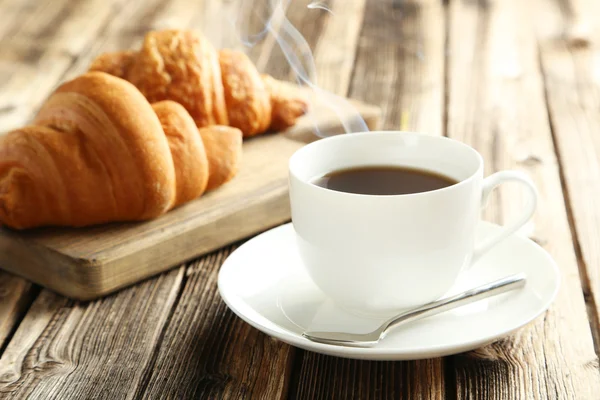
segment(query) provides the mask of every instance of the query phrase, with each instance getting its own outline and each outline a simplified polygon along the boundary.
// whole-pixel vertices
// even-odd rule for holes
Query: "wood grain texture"
[[[5,269],[69,297],[84,300],[96,298],[141,280],[186,261],[263,230],[285,222],[290,218],[287,175],[288,158],[305,144],[295,138],[313,136],[313,124],[333,130],[340,122],[326,109],[315,104],[312,115],[301,118],[296,126],[283,134],[268,134],[245,141],[240,172],[232,181],[220,188],[148,222],[125,224],[109,224],[83,229],[66,229],[49,228],[19,232],[6,229],[0,231],[0,265]],[[379,109],[356,103],[358,109],[368,121],[377,120]]]
[[[187,269],[185,286],[156,356],[155,363],[147,368],[146,384],[139,387],[137,397],[143,399],[157,399],[170,398],[185,399],[208,398],[244,398],[273,399],[280,398],[285,394],[292,354],[291,347],[260,332],[244,322],[229,310],[218,294],[217,279],[220,266],[233,248],[229,248],[210,255],[193,264]]]
[[[324,90],[340,96],[347,96],[356,58],[357,46],[363,22],[365,11],[366,0],[355,0],[351,1],[335,0],[323,5],[329,8],[330,12],[326,14],[327,18],[324,22],[321,34],[322,39],[318,43],[314,52],[316,74],[315,83]]]
[[[368,103],[381,106],[383,110],[384,129],[409,130],[440,136],[443,132],[445,41],[445,21],[444,10],[438,0],[419,0],[417,1],[398,1],[368,2],[362,32],[359,40],[358,53],[349,97],[360,99]]]
[[[80,54],[101,31],[109,18],[113,17],[123,6],[124,0],[90,0],[73,2],[69,0],[54,0],[50,2],[39,2],[29,15],[21,21],[16,32],[10,37],[9,42],[46,51],[50,50],[63,52],[74,57]]]
[[[97,44],[99,39],[108,28],[127,16],[135,2],[93,0],[78,3],[74,8],[72,2],[46,2],[24,3],[20,13],[22,19],[16,28],[1,40],[0,53],[0,133],[26,124],[37,109],[55,87],[69,72],[81,67],[78,60]],[[3,13],[0,20],[5,21]],[[57,19],[57,15],[63,16]]]
[[[0,271],[0,355],[2,354],[2,350],[9,339],[13,331],[24,316],[34,298],[37,293],[32,283],[16,276],[6,273]]]
[[[540,17],[536,8],[531,6],[530,12],[517,0],[486,3],[455,1],[450,2],[450,42],[448,135],[472,145],[481,152],[487,164],[486,172],[505,169],[525,170],[538,186],[540,201],[529,234],[551,254],[558,264],[562,275],[561,289],[553,305],[544,315],[506,339],[478,350],[451,358],[449,364],[455,374],[457,399],[594,399],[600,391],[600,378],[578,274],[578,268],[561,188],[560,178],[545,104],[543,82],[539,68],[537,46],[531,25],[527,22]],[[526,196],[519,188],[508,185],[501,187],[494,212],[485,216],[498,222],[508,221],[520,214]]]
[[[291,398],[306,399],[414,399],[445,399],[444,380],[441,359],[437,359],[405,362],[388,362],[366,361],[347,359],[325,356],[311,352],[305,352],[302,361],[302,368],[297,391]]]
[[[259,9],[269,2],[255,2],[252,0],[219,0],[203,1],[190,7],[190,0],[178,0],[181,2],[187,2],[188,9],[192,8],[197,9],[194,17],[189,24],[190,28],[200,29],[203,33],[211,42],[216,48],[230,48],[246,52],[251,54],[255,51],[260,51],[261,47],[259,43],[253,46],[250,45],[248,35],[252,35],[256,31],[264,30],[264,25],[258,17],[260,14]],[[255,61],[251,56],[250,58]]]
[[[289,2],[281,2],[285,7],[285,21],[280,14],[275,14],[267,28],[266,23],[272,15],[274,9],[269,4],[274,2],[255,2],[259,16],[250,32],[258,32],[265,28],[267,33],[262,40],[259,47],[250,51],[251,57],[256,63],[258,69],[278,79],[296,82],[296,75],[282,50],[282,44],[276,39],[278,38],[293,51],[299,63],[298,68],[308,72],[310,68],[310,56],[314,51],[320,38],[324,23],[328,18],[327,12],[319,9],[310,9],[306,6],[314,2],[310,0],[298,0]],[[287,31],[292,32],[297,31],[296,35],[285,35],[281,32]],[[331,0],[318,2],[327,7]],[[314,76],[308,76],[312,81]]]
[[[35,7],[36,0],[8,1],[4,1],[0,2],[0,6],[2,9],[2,24],[0,24],[0,41],[4,38],[11,38],[15,36],[15,32],[19,29],[23,20],[30,15],[30,10]]]
[[[600,8],[597,2],[576,2],[569,7],[559,7],[555,4],[535,3],[536,9],[555,29],[537,23],[537,32],[541,55],[540,59],[545,81],[547,98],[552,126],[562,169],[568,208],[576,236],[576,246],[584,292],[589,307],[588,316],[594,333],[597,352],[600,345],[600,328],[598,315],[600,307],[600,212],[594,200],[600,197],[600,139],[597,134],[600,130],[600,72],[598,62],[598,45],[600,37],[600,27],[592,16],[600,14]]]
[[[103,52],[120,50],[139,46],[146,32],[154,29],[191,27],[195,29],[204,30],[197,15],[203,16],[205,5],[201,0],[171,0],[167,1],[153,0],[144,1],[102,0],[18,2],[13,13],[23,19],[1,39],[0,56],[0,133],[26,124],[54,88],[61,82],[71,79],[87,70],[92,59]],[[7,17],[12,13],[2,13],[0,17],[2,24],[11,24]]]
[[[346,40],[357,44],[355,68],[349,93],[351,97],[360,98],[381,106],[384,111],[383,129],[412,129],[434,135],[442,135],[444,72],[444,13],[441,3],[436,1],[416,1],[395,3],[370,1],[365,4],[362,28],[356,41]],[[299,368],[290,392],[290,398],[307,399],[445,399],[445,381],[443,359],[437,359],[402,362],[374,362],[342,359],[304,351],[303,356],[295,362]],[[332,88],[340,84],[333,72],[320,74],[320,78],[333,77]],[[360,9],[361,2],[353,1],[354,5],[343,3],[345,7]],[[334,32],[338,29],[330,26],[325,28],[324,32]],[[328,46],[335,47],[337,42],[332,36]],[[327,23],[342,23],[333,17]],[[346,57],[354,57],[354,51],[347,51]],[[325,52],[325,43],[320,41],[321,52]]]
[[[185,268],[180,268],[115,295],[93,303],[80,303],[71,301],[47,291],[42,292],[21,324],[0,361],[0,396],[13,399],[28,398],[52,398],[109,399],[130,397],[143,381],[144,367],[151,362],[153,352],[179,292],[179,285],[182,281]]]

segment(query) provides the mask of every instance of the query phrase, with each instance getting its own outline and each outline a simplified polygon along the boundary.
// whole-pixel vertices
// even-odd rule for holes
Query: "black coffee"
[[[410,194],[430,191],[454,185],[458,181],[435,172],[419,169],[397,166],[369,166],[337,170],[315,179],[311,182],[321,187],[337,191],[359,194],[374,195],[393,195]]]

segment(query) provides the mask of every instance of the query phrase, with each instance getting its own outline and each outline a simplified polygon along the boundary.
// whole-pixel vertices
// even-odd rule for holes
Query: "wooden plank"
[[[197,6],[197,11],[189,24],[191,28],[201,30],[216,48],[232,48],[246,53],[261,73],[273,73],[267,69],[273,65],[266,66],[275,45],[276,47],[274,36],[268,33],[265,24],[272,12],[270,1],[256,2],[252,0],[213,0],[215,1],[203,2]],[[277,67],[290,70],[287,62]]]
[[[208,28],[204,23],[199,25],[195,23],[198,15],[205,15],[207,4],[214,3],[222,4],[223,0],[217,0],[208,2],[201,0],[170,0],[157,3],[152,7],[145,7],[144,17],[142,21],[129,28],[130,33],[135,33],[140,39],[147,31],[167,29],[180,29],[184,28],[197,29],[207,36],[209,35]],[[215,46],[220,47],[218,43],[213,43]],[[213,17],[218,17],[218,14]]]
[[[594,335],[597,352],[600,345],[600,327],[599,323],[600,297],[600,212],[594,202],[600,195],[600,141],[597,136],[600,129],[600,117],[597,111],[600,107],[600,75],[598,49],[600,38],[600,28],[594,19],[600,12],[600,7],[597,2],[578,1],[570,3],[570,7],[559,7],[555,4],[535,4],[543,18],[554,22],[552,31],[539,23],[536,27],[540,46],[541,60],[551,121],[563,176],[568,208],[573,230],[577,233],[575,242],[583,288],[589,308],[588,314]]]
[[[101,0],[93,0],[84,2],[61,2],[55,3],[37,2],[33,8],[22,11],[24,18],[18,30],[3,40],[0,52],[0,131],[6,131],[25,124],[31,119],[32,114],[47,97],[76,59],[80,51],[85,50],[113,16],[122,10],[122,1],[118,0],[105,1]],[[61,19],[55,19],[56,15],[61,15]]]
[[[186,273],[187,281],[170,323],[165,333],[154,364],[147,367],[146,384],[140,385],[136,397],[145,399],[180,398],[263,398],[268,399],[281,398],[286,388],[286,378],[292,355],[290,347],[281,342],[268,337],[236,317],[221,300],[217,288],[218,269],[233,248],[229,248],[204,258],[190,266]]]
[[[0,272],[0,356],[13,331],[20,322],[31,304],[37,292],[31,282],[7,273]]]
[[[312,54],[320,37],[325,21],[331,16],[323,10],[312,10],[306,7],[313,1],[309,0],[298,0],[287,3],[286,16],[288,20],[287,22],[297,29],[304,39]],[[274,35],[279,33],[283,26],[283,22],[276,18],[273,23],[273,33],[268,35],[257,59],[257,66],[260,70],[273,76],[278,79],[292,81],[296,81],[295,75],[279,44],[276,41]],[[300,55],[302,51],[307,50],[296,43],[289,41],[285,42]],[[324,4],[326,5],[330,2],[325,0]]]
[[[83,1],[55,0],[50,2],[48,1],[38,2],[34,11],[29,13],[28,17],[23,20],[18,29],[7,41],[11,43],[15,43],[40,49],[59,51],[75,56],[81,53],[84,48],[89,45],[90,39],[96,37],[104,26],[107,20],[123,7],[123,0],[89,0]]]
[[[133,1],[127,1],[98,33],[92,42],[79,53],[74,63],[65,73],[61,81],[68,80],[87,71],[90,63],[95,57],[104,52],[135,48],[139,47],[145,34],[149,31],[159,27],[184,28],[194,14],[190,12],[191,0],[172,0],[168,1],[152,0],[144,1],[137,0]],[[202,1],[198,1],[193,4],[202,5]]]
[[[201,30],[216,48],[230,48],[242,51],[249,49],[245,46],[241,31],[247,23],[249,18],[256,13],[256,9],[263,6],[269,2],[255,2],[248,0],[214,0],[202,2],[202,6],[196,5],[197,12],[189,24],[192,28]]]
[[[48,291],[43,291],[33,304],[26,317],[21,323],[10,344],[0,358],[0,394],[6,397],[16,398],[17,396],[14,390],[8,386],[20,379],[23,371],[31,370],[32,365],[35,365],[26,359],[30,351],[36,344],[44,331],[50,324],[55,315],[59,313],[62,307],[64,307],[68,304],[67,300]],[[23,395],[20,397],[27,397]]]
[[[578,274],[577,262],[572,242],[545,103],[542,78],[539,70],[537,44],[529,21],[539,19],[538,8],[532,6],[529,11],[519,0],[508,0],[500,2],[477,2],[451,1],[450,6],[449,52],[448,135],[472,145],[481,152],[487,164],[486,172],[505,169],[519,169],[531,175],[540,192],[540,200],[530,233],[554,258],[560,267],[562,278],[561,290],[549,311],[526,327],[506,339],[473,352],[450,358],[450,364],[455,375],[457,399],[476,398],[497,399],[516,398],[539,399],[596,398],[600,388],[600,378]],[[509,186],[501,188],[494,212],[486,216],[497,221],[508,221],[520,213],[526,196],[519,188]]]
[[[359,57],[356,62],[352,88],[349,94],[349,98],[356,98],[382,107],[385,129],[418,131],[426,134],[441,135],[443,131],[444,83],[444,11],[437,0],[417,0],[419,1],[368,3],[363,29],[359,42]]]
[[[310,352],[305,352],[302,361],[302,367],[297,389],[296,398],[303,399],[347,399],[351,398],[368,399],[445,399],[442,360],[438,359],[403,362],[381,362],[346,359],[324,356]]]
[[[57,81],[63,74],[65,70],[72,62],[72,57],[65,53],[53,50],[46,51],[27,45],[15,43],[10,43],[0,47],[0,132],[4,132],[23,125],[29,120],[33,109],[43,101],[55,86]],[[38,67],[44,65],[43,70]]]
[[[160,343],[161,333],[168,319],[179,292],[185,269],[180,268],[115,295],[93,303],[81,303],[70,301],[45,290],[41,293],[17,331],[0,361],[0,395],[12,398],[62,398],[85,399],[91,396],[105,398],[122,398],[144,384],[144,367],[151,363],[154,349]]]
[[[108,224],[83,229],[49,228],[19,232],[6,229],[0,230],[0,265],[5,269],[69,297],[86,300],[93,299],[144,279],[191,259],[290,219],[287,176],[287,164],[290,156],[305,144],[289,138],[311,136],[315,125],[339,129],[339,120],[325,108],[316,106],[312,116],[301,118],[293,129],[285,134],[267,134],[246,141],[239,174],[230,183],[156,219],[142,223]],[[358,110],[369,120],[378,114],[378,110],[357,103]]]
[[[317,76],[314,83],[320,88],[340,96],[347,96],[354,67],[358,41],[360,37],[359,33],[363,23],[366,0],[358,0],[342,2],[338,0],[329,2],[329,4],[319,3],[330,9],[330,14],[326,14],[321,36],[325,40],[320,40],[316,47],[314,54]],[[321,10],[317,12],[325,12]]]
[[[384,111],[383,129],[412,129],[435,135],[442,135],[444,72],[444,12],[440,1],[417,1],[392,3],[371,1],[366,3],[364,20],[357,44],[356,61],[350,93],[351,97],[365,99],[381,106]],[[375,362],[341,359],[310,352],[302,352],[303,356],[296,361],[299,370],[291,389],[291,397],[305,399],[334,399],[359,398],[378,399],[395,398],[418,399],[445,399],[445,382],[443,360],[437,359],[402,362]],[[331,36],[320,41],[320,54],[326,54],[328,49],[338,46],[338,37]],[[353,6],[341,1],[331,4],[335,16],[341,7],[358,8],[359,2],[355,1]],[[336,21],[333,15],[331,23],[354,25],[353,21]],[[334,73],[322,73],[320,77],[333,77]],[[332,87],[339,85],[343,80],[331,81]],[[326,28],[324,32],[334,32],[338,29]],[[347,57],[353,57],[352,51],[347,51]]]
[[[202,4],[188,0],[174,0],[167,2],[158,0],[140,1],[130,1],[114,0],[113,6],[102,0],[93,0],[93,2],[76,2],[85,3],[85,7],[76,7],[74,12],[69,12],[70,8],[64,10],[65,20],[50,21],[58,28],[52,28],[49,37],[41,41],[35,36],[44,35],[34,29],[35,24],[29,29],[34,31],[29,35],[19,32],[0,48],[0,132],[4,132],[26,124],[49,94],[60,82],[71,79],[87,70],[92,59],[102,52],[119,50],[138,46],[146,32],[158,26],[185,24],[191,20],[190,8]],[[39,2],[29,18],[34,21],[43,20],[47,2]],[[98,8],[104,10],[95,16],[93,25],[88,22],[89,15],[95,15]],[[74,2],[67,2],[64,7],[68,7]]]
[[[15,36],[15,32],[22,26],[23,21],[27,19],[32,12],[32,11],[41,6],[40,2],[36,0],[2,0],[0,3],[0,9],[2,9],[2,14],[0,17],[0,40],[13,37]]]

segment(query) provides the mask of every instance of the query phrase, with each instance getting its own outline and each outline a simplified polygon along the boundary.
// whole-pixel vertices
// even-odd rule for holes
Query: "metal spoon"
[[[450,310],[487,298],[494,296],[519,288],[524,287],[526,282],[526,275],[523,273],[519,273],[501,279],[466,291],[459,294],[436,301],[408,311],[394,317],[386,321],[377,329],[372,332],[364,334],[356,334],[340,332],[304,332],[302,336],[312,341],[326,344],[357,347],[370,347],[378,343],[392,329],[404,324],[418,320]]]

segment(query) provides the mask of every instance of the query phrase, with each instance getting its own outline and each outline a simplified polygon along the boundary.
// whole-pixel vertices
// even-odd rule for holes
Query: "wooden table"
[[[532,399],[600,399],[600,375],[597,354],[600,337],[600,212],[593,202],[600,197],[600,54],[598,46],[600,3],[592,0],[481,0],[332,0],[312,3],[329,7],[331,13],[305,0],[293,0],[288,9],[289,19],[305,37],[314,52],[319,84],[323,89],[382,106],[384,113],[383,128],[413,130],[460,139],[480,150],[487,161],[488,171],[511,168],[527,171],[534,179],[542,196],[537,213],[527,233],[553,256],[560,266],[562,282],[558,297],[548,312],[509,338],[475,351],[441,359],[404,362],[368,362],[335,358],[296,349],[264,335],[235,316],[218,296],[216,280],[220,265],[236,244],[100,300],[86,303],[72,301],[9,274],[0,272],[0,397],[45,399],[92,398],[289,398]],[[257,5],[239,8],[239,1],[173,0],[0,0],[0,121],[4,130],[24,124],[57,83],[80,74],[98,52],[138,45],[143,34],[150,29],[193,26],[202,29],[218,45],[240,45],[231,26],[235,15],[247,16]],[[272,36],[246,49],[260,69],[282,79],[292,79],[293,74]],[[500,223],[520,210],[522,195],[508,187],[494,198],[484,217]]]

